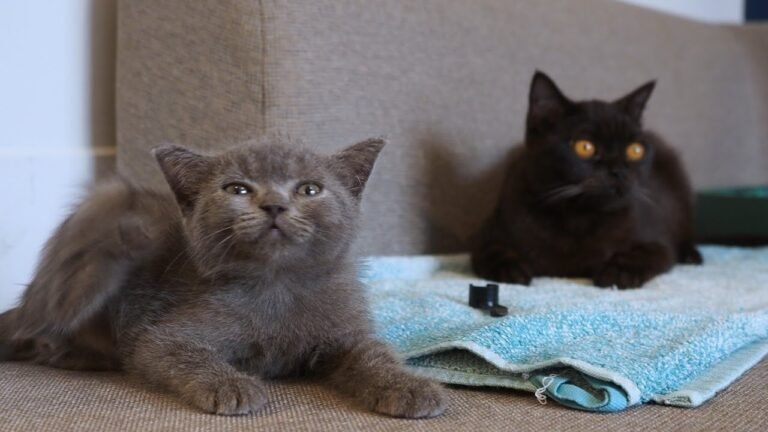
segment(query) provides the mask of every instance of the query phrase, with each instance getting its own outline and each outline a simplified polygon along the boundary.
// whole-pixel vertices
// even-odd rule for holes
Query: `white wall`
[[[82,186],[91,180],[97,164],[109,164],[114,153],[114,0],[13,0],[0,3],[0,128],[0,311],[12,306],[32,274],[40,248],[80,193]]]
[[[668,13],[702,21],[717,23],[740,23],[744,22],[744,0],[618,0],[623,2],[651,8]]]

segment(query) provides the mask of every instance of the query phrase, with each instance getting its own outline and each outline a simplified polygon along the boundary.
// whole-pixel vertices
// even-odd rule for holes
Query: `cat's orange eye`
[[[626,147],[626,158],[631,161],[638,161],[644,158],[645,154],[645,147],[641,144],[637,142],[632,143]]]
[[[590,141],[586,140],[577,140],[573,145],[573,150],[577,156],[583,159],[589,159],[593,157],[596,151],[594,144]]]

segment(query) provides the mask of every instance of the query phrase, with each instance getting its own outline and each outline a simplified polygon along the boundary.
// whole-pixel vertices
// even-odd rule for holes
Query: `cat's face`
[[[654,148],[645,138],[641,123],[642,112],[655,84],[650,82],[614,102],[593,101],[575,102],[563,95],[552,80],[541,72],[536,72],[531,85],[527,124],[526,145],[529,179],[540,202],[545,205],[565,205],[597,210],[612,210],[625,207],[635,199],[649,199],[645,186],[654,155]]]
[[[385,143],[380,140],[370,140],[351,147],[333,156],[321,156],[304,149],[278,143],[244,145],[217,156],[202,156],[178,146],[165,146],[154,152],[182,210],[189,244],[198,267],[203,273],[250,272],[258,268],[311,268],[335,259],[346,252],[355,233],[361,193],[378,154]]]

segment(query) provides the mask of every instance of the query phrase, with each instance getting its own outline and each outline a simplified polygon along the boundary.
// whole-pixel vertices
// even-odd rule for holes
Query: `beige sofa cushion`
[[[385,135],[390,138],[365,197],[366,212],[359,248],[363,253],[392,254],[466,250],[466,241],[495,203],[506,152],[522,135],[528,85],[535,67],[550,73],[568,94],[577,98],[615,98],[653,77],[659,80],[647,113],[647,122],[681,150],[697,186],[768,182],[768,29],[709,25],[658,14],[608,0],[553,1],[465,0],[294,0],[290,1],[258,0],[126,0],[119,3],[119,55],[117,96],[118,162],[120,171],[148,183],[162,181],[147,151],[160,143],[170,141],[203,149],[217,149],[253,136],[281,132],[304,140],[309,146],[327,152],[370,136]]]

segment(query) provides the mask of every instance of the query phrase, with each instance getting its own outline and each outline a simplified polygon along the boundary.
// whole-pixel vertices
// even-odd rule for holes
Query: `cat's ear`
[[[201,186],[209,174],[210,170],[210,164],[207,157],[200,155],[180,146],[174,145],[163,145],[153,150],[153,154],[158,162],[167,182],[174,194],[179,205],[184,213],[191,211],[193,207]]]
[[[372,138],[367,140],[353,145],[332,156],[332,165],[334,170],[344,184],[355,198],[359,199],[364,189],[378,155],[387,142],[381,138]]]
[[[548,119],[558,116],[573,104],[560,90],[552,79],[544,73],[537,70],[534,75],[531,82],[529,95],[528,124],[535,123],[542,119]]]
[[[645,107],[655,87],[655,81],[651,81],[634,90],[616,101],[613,104],[617,106],[635,121],[640,122]]]

